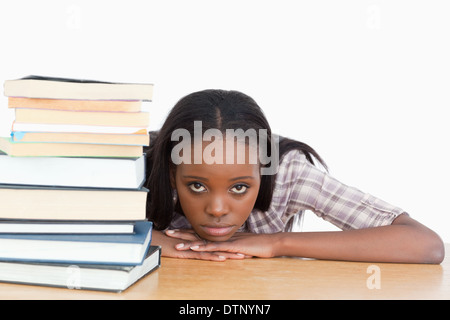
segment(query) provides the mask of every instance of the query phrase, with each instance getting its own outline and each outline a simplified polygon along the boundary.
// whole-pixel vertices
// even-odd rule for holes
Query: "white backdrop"
[[[327,161],[331,174],[342,181],[382,198],[407,210],[413,217],[437,231],[446,242],[450,242],[450,213],[447,205],[450,175],[449,128],[450,78],[449,1],[413,1],[351,0],[338,1],[236,0],[84,1],[70,0],[38,1],[2,0],[0,4],[0,82],[32,74],[127,82],[150,82],[155,84],[154,100],[150,105],[152,129],[159,128],[167,112],[179,98],[193,91],[209,88],[237,89],[251,95],[264,110],[275,132],[298,139],[313,146]],[[0,134],[7,136],[13,116],[7,108],[7,100],[4,96],[0,101]],[[307,216],[304,229],[328,229],[319,219]]]

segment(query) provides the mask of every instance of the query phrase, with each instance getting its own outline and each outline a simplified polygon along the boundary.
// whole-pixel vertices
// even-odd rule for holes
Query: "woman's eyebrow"
[[[183,175],[183,178],[188,179],[192,179],[205,181],[209,181],[209,179],[204,177],[195,176],[187,175]]]
[[[255,177],[251,176],[239,176],[241,177],[237,177],[229,179],[229,181],[243,180],[248,179],[255,179]]]

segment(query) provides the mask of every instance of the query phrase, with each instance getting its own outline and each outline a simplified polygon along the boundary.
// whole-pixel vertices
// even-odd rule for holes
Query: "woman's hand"
[[[242,233],[235,233],[229,240],[221,242],[210,242],[199,239],[192,230],[169,230],[165,232],[168,236],[187,241],[180,242],[176,247],[177,250],[188,250],[200,253],[212,253],[220,255],[233,255],[232,257],[238,258],[234,255],[241,257],[259,257],[268,258],[276,256],[276,247],[278,237],[277,234],[264,234]]]
[[[203,243],[193,230],[168,230],[165,232],[154,230],[152,232],[152,244],[161,246],[162,250],[162,256],[168,257],[190,259],[195,259],[215,261],[224,261],[227,259],[242,259],[246,256],[236,253],[205,251],[206,252],[192,250],[189,248]]]

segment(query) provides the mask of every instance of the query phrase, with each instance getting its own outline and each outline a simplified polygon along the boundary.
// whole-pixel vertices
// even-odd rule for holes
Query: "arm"
[[[293,233],[285,232],[273,234],[254,234],[238,235],[229,241],[204,244],[196,242],[191,244],[191,249],[199,252],[214,251],[239,252],[245,255],[263,257],[286,256],[306,257],[319,259],[376,262],[419,263],[441,263],[444,257],[444,246],[441,239],[434,232],[406,215],[401,215],[389,226],[333,232],[305,232]]]
[[[275,255],[301,256],[322,259],[381,262],[414,263],[441,263],[444,257],[444,245],[439,236],[429,229],[406,215],[400,215],[388,226],[338,232],[284,233],[279,234],[275,251]]]

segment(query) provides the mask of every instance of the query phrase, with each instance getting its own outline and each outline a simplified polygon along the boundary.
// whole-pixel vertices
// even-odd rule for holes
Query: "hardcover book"
[[[88,188],[51,187],[39,186],[0,185],[0,219],[59,220],[114,221],[119,221],[142,220],[146,219],[146,203],[148,190],[144,188],[136,189],[110,189]]]
[[[70,143],[52,143],[30,142],[14,142],[11,137],[0,137],[0,151],[11,156],[22,157],[104,157],[135,158],[142,156],[143,152],[143,146],[104,144],[92,144]]]
[[[111,126],[145,127],[149,125],[149,112],[108,112],[74,111],[47,110],[43,109],[35,109],[15,108],[15,121],[23,123],[63,124],[86,125]]]
[[[8,97],[8,108],[25,108],[58,110],[77,111],[97,111],[108,112],[106,111],[115,112],[137,112],[141,111],[142,102],[138,100],[125,101],[121,100],[76,100],[54,99],[27,98]]]
[[[27,220],[19,219],[17,220],[0,220],[0,233],[17,234],[130,234],[134,233],[134,229],[135,221],[69,221],[47,220]]]
[[[150,273],[159,268],[161,264],[161,248],[157,246],[151,246],[148,251],[146,258],[141,265],[132,266],[122,265],[110,265],[90,264],[78,265],[63,263],[42,263],[0,262],[0,281],[4,282],[33,285],[59,287],[73,289],[95,290],[120,292],[128,288],[140,279]]]
[[[88,125],[54,124],[30,123],[23,123],[14,121],[12,125],[12,131],[35,132],[46,132],[79,133],[88,133],[111,134],[147,134],[147,127],[138,127],[116,126],[102,126]]]
[[[139,189],[143,184],[145,180],[145,156],[142,155],[138,158],[92,158],[70,157],[12,157],[0,153],[0,184],[74,187],[133,189]]]
[[[110,133],[110,134],[75,132],[35,132],[11,131],[12,142],[22,142],[55,143],[67,143],[90,144],[112,144],[123,145],[144,146],[148,146],[150,142],[149,135],[148,133],[136,134],[118,134]]]
[[[0,234],[0,261],[41,262],[63,263],[74,264],[98,264],[121,265],[138,265],[142,264],[151,242],[152,230],[152,223],[148,221],[140,221],[135,224],[134,234],[76,234]]]
[[[42,98],[59,99],[72,99],[95,100],[134,100],[151,101],[153,96],[153,84],[119,83],[107,82],[92,80],[37,76],[32,75],[20,79],[4,81],[4,95],[10,97]]]

